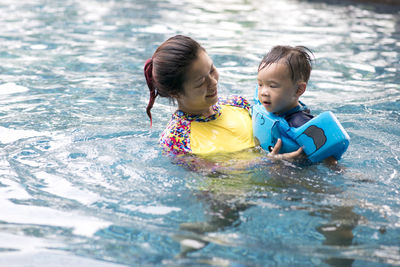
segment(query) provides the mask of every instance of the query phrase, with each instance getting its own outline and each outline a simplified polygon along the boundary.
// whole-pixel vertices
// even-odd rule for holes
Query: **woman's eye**
[[[197,88],[201,87],[204,83],[204,81],[202,81],[202,82],[196,85],[195,88]]]

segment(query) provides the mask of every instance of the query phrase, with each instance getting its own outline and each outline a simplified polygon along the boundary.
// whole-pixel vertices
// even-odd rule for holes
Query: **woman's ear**
[[[297,89],[296,96],[299,97],[304,94],[305,90],[306,92],[307,83],[302,81],[301,81],[297,83]]]
[[[180,98],[180,94],[176,91],[175,91],[171,93],[170,92],[169,96],[174,99],[176,100]]]

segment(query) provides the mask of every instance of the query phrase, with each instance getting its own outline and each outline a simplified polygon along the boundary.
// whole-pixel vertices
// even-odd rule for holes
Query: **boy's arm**
[[[282,141],[279,137],[276,144],[272,150],[268,155],[274,159],[297,159],[303,157],[303,148],[301,147],[297,150],[296,151],[287,153],[279,154],[279,151],[282,145]]]

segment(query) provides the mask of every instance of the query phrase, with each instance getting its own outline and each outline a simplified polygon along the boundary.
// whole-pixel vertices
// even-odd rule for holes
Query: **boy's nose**
[[[258,89],[261,91],[261,95],[266,96],[270,95],[269,94],[269,91],[267,87],[266,86],[262,86],[262,87]]]

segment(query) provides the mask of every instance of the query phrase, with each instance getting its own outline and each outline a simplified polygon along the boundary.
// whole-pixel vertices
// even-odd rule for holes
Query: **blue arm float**
[[[287,131],[283,130],[282,124],[287,123],[284,119],[277,116],[272,113],[267,112],[261,104],[257,104],[252,107],[252,114],[253,134],[256,140],[256,143],[260,145],[264,150],[271,152],[273,147],[275,146],[279,137],[282,141],[282,146],[279,153],[286,153],[296,151],[300,147],[287,133]]]
[[[257,103],[253,108],[252,113],[253,133],[255,138],[263,149],[270,151],[275,145],[278,138],[282,138],[282,147],[280,151],[282,153],[292,152],[296,150],[301,146],[309,159],[313,162],[319,162],[331,156],[339,160],[348,147],[350,139],[350,137],[332,112],[324,112],[317,116],[298,128],[290,127],[284,118],[275,115],[266,111],[262,105]]]

